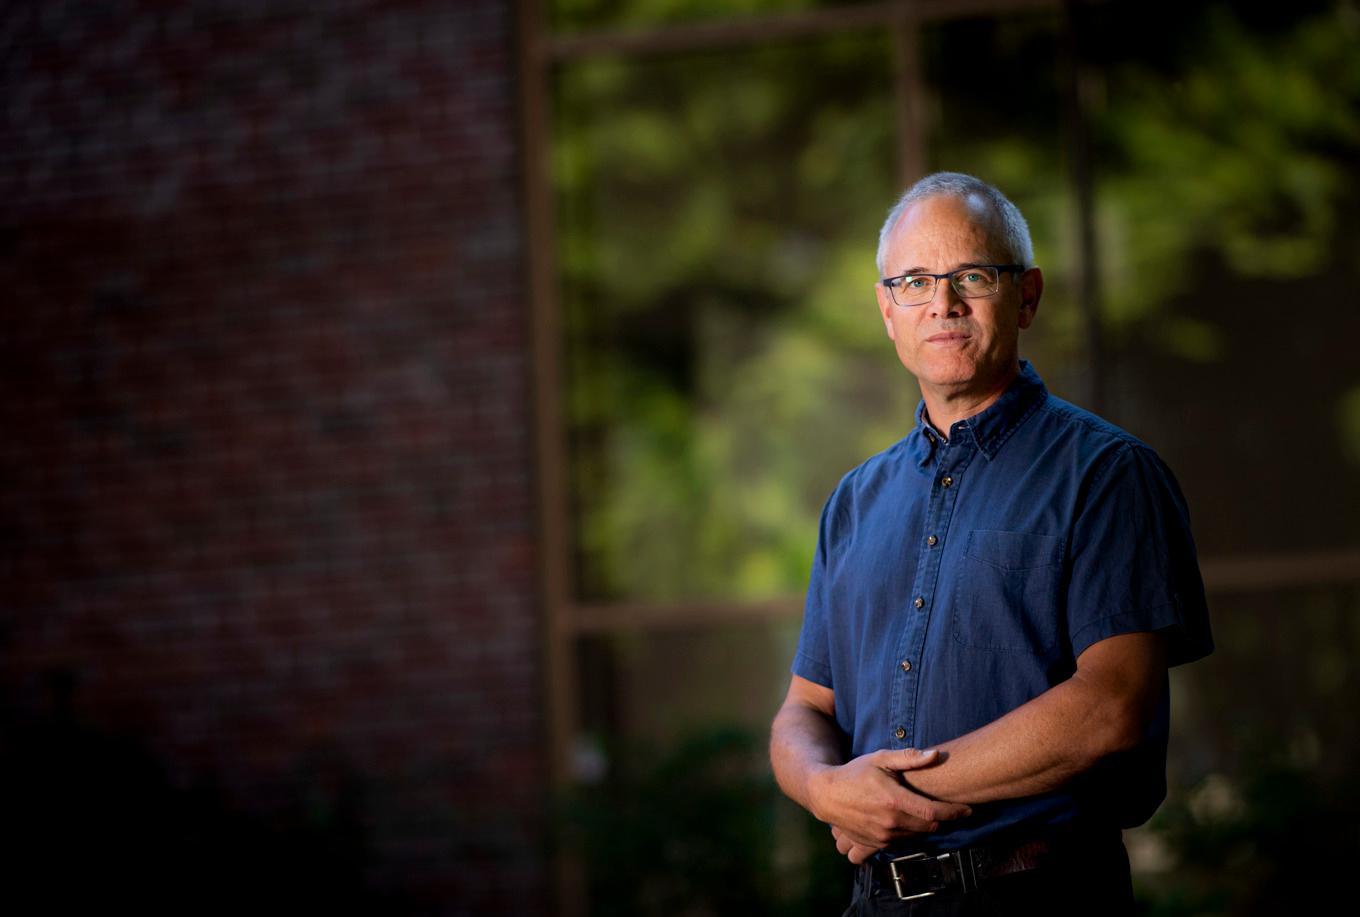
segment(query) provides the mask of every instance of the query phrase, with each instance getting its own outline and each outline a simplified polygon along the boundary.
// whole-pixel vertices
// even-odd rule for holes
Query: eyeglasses
[[[953,288],[961,298],[976,298],[988,296],[996,292],[999,285],[999,277],[1002,272],[1024,272],[1024,266],[1017,264],[974,265],[944,274],[910,273],[880,280],[881,285],[888,289],[894,302],[900,306],[917,306],[931,301],[934,297],[939,279],[948,279]]]

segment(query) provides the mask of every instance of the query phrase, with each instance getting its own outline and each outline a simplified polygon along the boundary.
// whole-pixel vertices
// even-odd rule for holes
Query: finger
[[[916,816],[903,813],[898,813],[890,833],[895,837],[913,834],[926,834],[936,832],[939,828],[939,821],[923,819]]]
[[[949,821],[971,815],[972,809],[965,804],[929,799],[904,787],[894,795],[895,807],[903,813],[926,822]]]
[[[971,808],[965,804],[928,799],[905,789],[903,794],[896,797],[898,810],[926,821],[947,821],[965,817],[972,814]]]
[[[879,848],[873,846],[857,844],[849,844],[843,849],[838,848],[843,855],[853,864],[858,865],[862,863]]]
[[[937,763],[939,756],[939,750],[934,748],[922,750],[910,748],[906,749],[884,749],[877,753],[878,759],[876,763],[882,768],[898,771],[904,771],[922,768]]]
[[[940,824],[966,817],[971,814],[971,810],[954,804],[941,804],[918,800],[905,801],[899,805],[893,825],[915,831],[923,831],[928,832],[938,830]]]
[[[948,821],[967,817],[972,814],[972,809],[966,804],[932,800],[917,797],[918,801],[924,808],[921,817],[936,821]]]
[[[932,801],[932,814],[936,820],[945,821],[968,817],[972,814],[972,809],[967,804],[938,801]]]
[[[907,811],[903,808],[899,808],[893,814],[892,823],[892,833],[896,835],[904,832],[909,833],[931,833],[939,830],[942,823],[950,820],[955,817],[953,808],[945,811],[949,818],[942,817],[938,818],[932,816],[931,810],[925,810],[926,815],[919,815],[912,811]],[[912,804],[913,809],[919,809],[918,805]]]
[[[837,826],[833,826],[833,836],[835,836],[838,842],[843,841],[848,844],[861,845],[871,845],[875,844],[874,838],[868,835],[842,827]]]
[[[856,865],[860,865],[871,856],[877,852],[878,848],[862,845],[853,845],[846,854],[850,862]]]

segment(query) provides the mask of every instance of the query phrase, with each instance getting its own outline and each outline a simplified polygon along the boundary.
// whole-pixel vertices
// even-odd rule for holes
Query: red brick
[[[362,871],[380,891],[425,912],[541,913],[546,779],[529,393],[529,342],[524,323],[513,16],[510,0],[347,5],[175,3],[119,3],[111,10],[14,3],[6,107],[0,114],[7,251],[0,264],[8,311],[0,352],[14,385],[0,401],[7,442],[0,446],[0,512],[17,533],[7,543],[7,661],[0,683],[16,717],[49,708],[45,672],[75,673],[74,714],[88,728],[136,740],[180,786],[213,784],[266,823],[308,795],[319,762],[360,786],[368,853]]]

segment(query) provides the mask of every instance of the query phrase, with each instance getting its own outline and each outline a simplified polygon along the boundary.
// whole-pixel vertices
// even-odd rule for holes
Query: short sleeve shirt
[[[928,748],[986,725],[1074,674],[1077,657],[1091,644],[1120,633],[1163,632],[1172,666],[1203,657],[1213,649],[1209,621],[1185,500],[1170,470],[1147,445],[1098,417],[1051,395],[1027,361],[1018,376],[990,408],[953,425],[947,442],[926,423],[922,404],[912,433],[844,476],[824,507],[793,673],[834,690],[836,722],[850,757],[881,749]],[[1141,748],[1109,757],[1061,789],[1043,795],[976,805],[970,818],[942,824],[941,832],[910,841],[909,849],[947,850],[971,844],[1011,826],[1074,824],[1121,828],[1144,822],[1164,798],[1168,705],[1164,694],[1160,712]]]

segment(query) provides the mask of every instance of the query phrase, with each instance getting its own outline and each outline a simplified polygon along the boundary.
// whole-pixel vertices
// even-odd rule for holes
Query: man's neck
[[[946,440],[954,423],[983,412],[998,400],[1018,374],[1018,368],[998,383],[985,389],[944,390],[922,385],[921,390],[925,402],[926,418]]]

